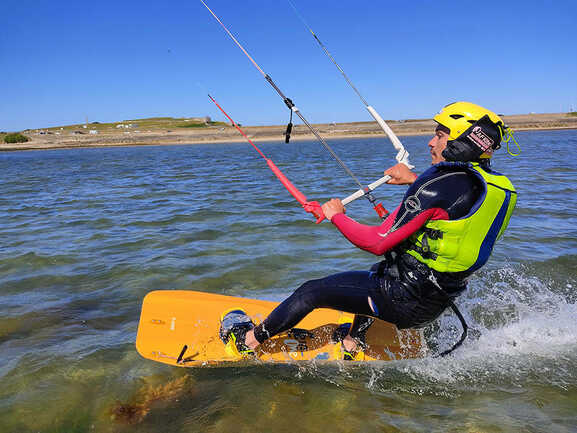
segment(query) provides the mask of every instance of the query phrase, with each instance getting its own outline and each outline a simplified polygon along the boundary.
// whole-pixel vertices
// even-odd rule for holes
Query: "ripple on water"
[[[322,364],[181,370],[140,358],[133,347],[142,299],[149,290],[182,289],[281,300],[305,280],[349,269],[367,269],[377,258],[351,247],[329,223],[315,225],[244,143],[215,145],[69,150],[0,154],[5,182],[0,183],[1,248],[0,253],[0,354],[0,423],[5,431],[125,431],[162,432],[299,431],[570,431],[577,423],[577,343],[574,331],[577,275],[576,215],[572,201],[576,170],[565,161],[577,139],[574,130],[516,134],[527,154],[540,154],[544,158],[496,158],[495,169],[510,174],[519,192],[519,204],[503,243],[497,244],[491,263],[476,276],[458,303],[471,328],[469,340],[449,358],[354,365]],[[262,150],[281,166],[307,195],[320,201],[333,195],[344,196],[350,192],[315,142],[299,142],[295,147],[264,142]],[[334,140],[335,149],[364,180],[383,172],[382,161],[368,161],[366,155],[383,153],[382,139]],[[451,313],[425,329],[432,354],[449,346],[460,334],[460,324]],[[428,166],[425,137],[406,137],[405,142],[419,170]],[[362,223],[377,224],[372,210],[361,201],[348,205],[348,214]],[[120,401],[122,408],[140,407],[142,417],[133,425],[111,419]],[[400,200],[405,189],[390,187],[376,191],[390,207]],[[545,141],[564,151],[543,154],[539,150]]]

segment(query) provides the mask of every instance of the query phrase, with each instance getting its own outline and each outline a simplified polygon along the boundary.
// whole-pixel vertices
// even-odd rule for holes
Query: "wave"
[[[545,386],[564,390],[577,388],[577,331],[575,327],[577,304],[563,283],[537,278],[527,265],[505,267],[484,272],[471,285],[468,292],[458,300],[458,306],[470,326],[469,337],[461,347],[446,357],[434,356],[453,344],[461,334],[461,325],[453,313],[447,313],[424,330],[430,349],[428,355],[422,359],[351,365],[346,364],[325,368],[317,364],[299,368],[301,374],[318,377],[335,385],[357,389],[362,386],[374,393],[403,392],[450,397],[466,393],[484,391],[513,392],[517,389]],[[557,265],[564,266],[575,260],[575,255],[540,263],[536,268]]]

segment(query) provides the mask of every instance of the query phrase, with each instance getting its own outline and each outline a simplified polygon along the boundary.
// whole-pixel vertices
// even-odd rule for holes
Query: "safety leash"
[[[449,303],[451,309],[459,319],[463,329],[461,336],[458,342],[453,345],[450,349],[444,351],[438,354],[433,357],[444,357],[446,356],[462,345],[467,336],[468,332],[468,326],[463,316],[457,307],[454,303],[451,296],[439,285],[435,276],[431,271],[429,275],[429,280],[434,283],[436,290],[444,296]]]

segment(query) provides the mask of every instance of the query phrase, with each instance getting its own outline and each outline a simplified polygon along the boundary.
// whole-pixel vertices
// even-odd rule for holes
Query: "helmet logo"
[[[470,134],[467,135],[467,138],[477,145],[483,152],[487,151],[492,148],[494,144],[494,140],[487,136],[480,126],[475,126],[472,130]]]

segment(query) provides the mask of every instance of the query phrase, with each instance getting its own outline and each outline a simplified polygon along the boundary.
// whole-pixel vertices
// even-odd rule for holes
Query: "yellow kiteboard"
[[[192,291],[153,291],[146,295],[143,302],[136,343],[137,350],[145,358],[175,366],[192,367],[215,365],[230,365],[235,362],[256,362],[248,359],[240,360],[225,352],[225,346],[219,337],[220,318],[223,312],[232,309],[243,309],[257,325],[277,306],[276,302],[242,298]],[[339,324],[353,321],[353,315],[329,309],[317,309],[307,316],[294,328],[270,339],[257,348],[258,361],[288,363],[298,361],[334,361],[342,358],[337,345],[331,339]],[[425,351],[422,332],[414,330],[398,330],[395,326],[377,319],[366,334],[367,349],[355,359],[361,361],[381,361],[422,357]]]

